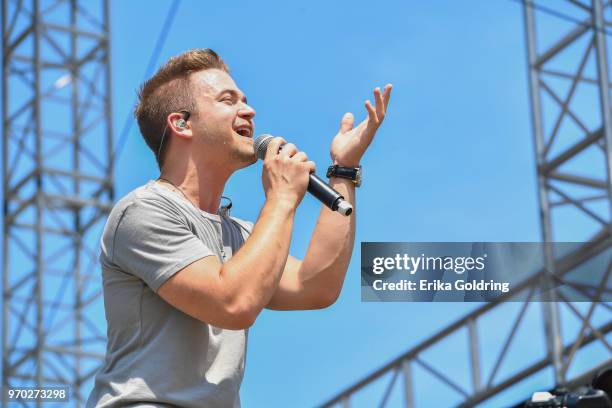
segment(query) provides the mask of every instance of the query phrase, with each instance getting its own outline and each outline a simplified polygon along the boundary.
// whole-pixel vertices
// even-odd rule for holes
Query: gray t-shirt
[[[96,376],[94,388],[87,402],[87,407],[240,407],[239,390],[244,370],[247,330],[225,330],[202,322],[173,307],[156,294],[159,287],[178,271],[201,258],[213,255],[225,262],[236,252],[248,237],[253,225],[225,214],[210,214],[199,210],[178,193],[151,181],[130,193],[118,202],[111,212],[103,233],[100,252],[108,341],[105,362]]]

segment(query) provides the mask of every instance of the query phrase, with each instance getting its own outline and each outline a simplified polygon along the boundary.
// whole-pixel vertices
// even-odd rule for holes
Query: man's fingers
[[[308,158],[305,152],[301,151],[292,156],[292,159],[302,162],[304,162],[308,161]]]
[[[316,166],[314,162],[312,161],[307,161],[303,163],[308,167],[310,173],[315,173],[316,171]]]
[[[378,120],[376,112],[374,108],[369,100],[365,101],[365,106],[368,112],[368,117],[369,115],[368,121],[368,125],[370,126],[375,125],[375,127],[378,123]]]
[[[343,133],[349,131],[353,128],[354,122],[354,117],[352,113],[348,112],[343,115],[340,126],[340,132]]]
[[[279,155],[290,157],[291,157],[297,153],[298,151],[297,147],[292,143],[288,143],[283,145],[282,146]]]
[[[374,93],[376,104],[376,112],[379,123],[380,121],[381,123],[384,118],[385,112],[385,106],[383,100],[382,94],[380,88],[376,87],[378,88],[375,88]]]
[[[386,114],[386,109],[388,105],[389,102],[392,89],[392,84],[387,84],[384,89],[383,95],[383,99],[385,108],[385,112]]]
[[[286,143],[286,141],[281,137],[274,137],[270,142],[267,148],[266,153],[266,158],[270,158],[277,155],[282,145]]]

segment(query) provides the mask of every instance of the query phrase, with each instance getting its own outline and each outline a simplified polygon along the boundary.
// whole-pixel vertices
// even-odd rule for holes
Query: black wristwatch
[[[345,167],[337,165],[333,165],[328,168],[326,175],[328,178],[333,177],[337,177],[349,179],[353,181],[356,187],[360,187],[362,180],[362,166],[354,167]]]

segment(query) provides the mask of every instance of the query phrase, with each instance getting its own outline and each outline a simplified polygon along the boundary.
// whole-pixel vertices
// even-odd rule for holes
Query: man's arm
[[[230,329],[243,329],[250,326],[275,292],[287,259],[295,210],[305,193],[308,182],[309,173],[314,170],[314,163],[308,162],[304,153],[292,151],[296,149],[285,149],[279,154],[279,147],[283,140],[275,137],[269,145],[262,176],[266,198],[266,202],[249,238],[237,253],[224,265],[214,256],[205,257],[182,269],[161,285],[157,293],[166,301],[178,309],[195,318],[218,327]]]
[[[346,217],[323,207],[303,261],[289,256],[277,289],[267,307],[276,310],[311,309],[323,308],[333,304],[339,295],[352,253],[354,243],[356,211]],[[331,148],[331,156],[335,164],[348,167],[357,167],[362,157],[383,120],[390,97],[391,85],[387,85],[382,93],[379,88],[374,89],[375,107],[368,101],[364,104],[369,116],[354,129],[354,116],[349,113],[345,114],[341,121],[339,133],[334,138]],[[355,207],[355,186],[351,180],[339,178],[331,178],[329,183]]]
[[[317,309],[326,307],[334,303],[339,295],[350,260],[354,244],[356,208],[355,203],[355,188],[352,181],[339,178],[331,178],[329,184],[349,201],[355,209],[350,216],[344,216],[323,206],[303,261],[289,255],[278,288],[271,300],[266,307],[275,310]]]

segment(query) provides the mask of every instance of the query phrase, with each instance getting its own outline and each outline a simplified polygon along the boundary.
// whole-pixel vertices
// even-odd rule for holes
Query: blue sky
[[[527,68],[521,8],[515,3],[500,0],[424,1],[334,1],[287,2],[279,1],[210,3],[182,0],[159,62],[184,50],[199,47],[212,47],[226,60],[239,87],[243,88],[256,112],[256,132],[281,135],[297,144],[323,169],[329,161],[329,144],[345,111],[352,111],[360,121],[365,115],[363,104],[375,87],[391,82],[395,88],[387,117],[363,162],[366,181],[359,191],[357,241],[537,241],[540,237],[526,75]],[[341,298],[331,309],[313,312],[264,312],[250,331],[247,365],[242,391],[244,406],[314,406],[476,306],[464,304],[376,304],[360,302],[359,251],[356,247]],[[112,8],[115,130],[119,130],[134,101],[134,91],[143,78],[146,64],[170,2],[114,2]],[[118,197],[157,175],[153,158],[134,127],[115,169]],[[260,180],[261,167],[259,163],[234,175],[225,190],[234,202],[233,214],[254,221],[264,200]],[[291,253],[303,256],[318,212],[318,203],[307,197],[297,214]],[[424,385],[416,390],[418,401],[427,401],[425,394],[436,390]],[[445,364],[459,366],[464,356],[451,352]],[[529,347],[527,338],[518,347]]]
[[[292,141],[323,169],[329,164],[329,145],[344,112],[352,111],[360,122],[365,116],[364,100],[371,97],[374,86],[395,85],[387,116],[364,160],[364,185],[358,190],[356,247],[340,300],[329,309],[311,312],[264,312],[250,330],[247,364],[241,395],[245,407],[309,407],[321,402],[477,306],[473,304],[367,303],[360,302],[359,243],[363,241],[539,241],[540,234],[526,73],[527,67],[521,6],[509,0],[419,1],[313,1],[305,2],[265,1],[209,2],[182,0],[157,64],[189,48],[211,47],[229,64],[234,78],[256,111],[256,133],[272,133]],[[171,1],[111,1],[114,134],[117,138],[131,109],[161,26]],[[115,178],[117,199],[159,174],[152,155],[134,125],[116,165]],[[232,215],[255,221],[264,199],[260,163],[234,174],[224,192],[233,199]],[[291,254],[303,257],[320,207],[308,196],[297,212]],[[445,365],[458,366],[464,356],[450,351]],[[519,348],[534,349],[527,336],[517,340]],[[424,385],[418,398],[425,400],[432,385]]]
[[[363,162],[365,177],[363,187],[358,190],[358,223],[356,242],[367,241],[533,241],[539,239],[532,142],[530,128],[522,15],[520,6],[508,1],[472,0],[435,2],[395,1],[378,3],[361,1],[251,2],[208,3],[182,0],[160,60],[190,48],[211,47],[222,55],[256,112],[256,133],[272,133],[293,141],[323,168],[329,161],[329,145],[344,112],[352,111],[360,121],[365,115],[363,104],[375,87],[391,82],[395,88],[386,119]],[[250,331],[248,357],[242,396],[245,406],[314,406],[474,307],[466,304],[373,304],[360,302],[359,250],[357,246],[340,300],[330,309],[313,312],[264,312]],[[134,90],[141,80],[159,28],[164,18],[169,2],[115,2],[112,10],[115,122],[121,125],[134,100]],[[117,164],[116,181],[119,196],[157,175],[153,158],[135,128]],[[261,165],[257,164],[234,175],[225,191],[234,201],[233,215],[254,220],[264,200],[260,180]],[[318,212],[317,202],[307,197],[298,212],[292,247],[293,255],[303,256]]]

